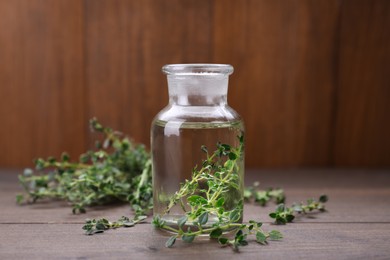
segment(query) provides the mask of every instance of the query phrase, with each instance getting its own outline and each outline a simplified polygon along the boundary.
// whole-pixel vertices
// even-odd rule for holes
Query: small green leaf
[[[210,238],[219,238],[222,234],[223,233],[222,229],[218,228],[214,230],[210,233]]]
[[[101,221],[103,224],[108,225],[109,223],[109,222],[106,218],[102,218]],[[127,217],[127,219],[128,219],[128,218]]]
[[[90,121],[90,126],[92,129],[93,130],[99,131],[103,131],[104,129],[102,125],[98,122],[96,118],[92,118]]]
[[[281,225],[283,225],[287,223],[287,222],[286,218],[280,217],[282,216],[277,216],[276,219],[276,224]]]
[[[182,234],[182,240],[185,242],[190,243],[194,240],[195,236],[195,235],[188,234],[184,234],[183,236]]]
[[[241,219],[241,214],[239,209],[234,209],[236,210],[231,211],[229,215],[229,217],[230,221],[234,223],[235,222],[239,221],[240,217]]]
[[[188,196],[187,201],[192,205],[204,205],[208,203],[208,201],[204,198],[198,195],[193,195],[189,197]]]
[[[234,160],[237,159],[237,155],[233,152],[230,152],[228,156],[230,160]]]
[[[177,224],[180,229],[182,229],[182,228],[185,224],[188,219],[188,217],[186,216],[184,216],[182,217],[177,220]]]
[[[243,231],[241,229],[237,231],[235,235],[235,239],[237,240],[243,235]]]
[[[276,212],[280,213],[278,212],[284,212],[285,210],[285,205],[282,203],[278,205],[275,211]]]
[[[273,212],[269,214],[270,217],[275,219],[277,216],[278,215],[274,212]]]
[[[235,162],[231,160],[227,160],[224,164],[224,167],[228,169],[232,168],[233,166],[234,168]]]
[[[231,146],[227,144],[220,144],[220,148],[221,147],[224,149],[222,150],[229,151],[231,150]]]
[[[286,221],[288,222],[292,222],[294,220],[295,216],[291,214],[287,214],[289,215],[286,215]]]
[[[176,240],[177,236],[175,235],[173,236],[171,236],[166,242],[165,246],[169,248],[173,246]]]
[[[321,195],[319,198],[319,202],[324,203],[326,203],[328,200],[328,196],[326,195]]]
[[[106,228],[104,224],[102,223],[97,223],[96,225],[96,229],[99,230],[105,230]]]
[[[244,196],[245,200],[250,200],[252,196],[252,191],[250,189],[246,188],[244,190]]]
[[[45,165],[45,161],[43,159],[39,158],[40,159],[35,160],[35,164],[36,170],[40,170],[44,169]]]
[[[87,163],[89,160],[90,156],[86,153],[81,155],[80,156],[79,161],[82,163]]]
[[[248,245],[248,242],[246,240],[242,240],[240,241],[239,242],[240,246],[244,246]]]
[[[283,235],[281,234],[282,233],[276,230],[273,230],[269,232],[269,235],[270,239],[275,240],[279,240],[283,238]]]
[[[202,225],[206,224],[208,220],[208,212],[205,212],[201,214],[198,219],[199,224]]]
[[[266,239],[267,239],[264,233],[263,233],[259,231],[259,232],[256,233],[256,241],[259,243],[264,245],[265,243],[266,245]]]
[[[215,205],[217,207],[222,207],[224,205],[225,201],[223,197],[222,197],[218,199]]]
[[[61,159],[63,162],[68,162],[70,159],[70,157],[68,153],[64,152],[63,154],[62,152]]]
[[[53,157],[48,157],[47,160],[50,164],[54,164],[56,161],[57,160]]]
[[[222,237],[221,236],[218,240],[219,243],[223,245],[226,245],[228,242],[229,241],[228,238]]]
[[[157,228],[161,228],[165,225],[165,221],[161,219],[162,218],[158,215],[157,215],[155,216],[154,216],[152,221],[152,225]]]
[[[126,216],[122,216],[118,221],[124,222],[129,221],[131,220]]]
[[[21,204],[24,200],[24,195],[23,194],[20,194],[16,195],[16,200],[17,204]]]
[[[123,222],[123,226],[126,227],[132,227],[136,224],[132,221],[125,221],[127,222]]]

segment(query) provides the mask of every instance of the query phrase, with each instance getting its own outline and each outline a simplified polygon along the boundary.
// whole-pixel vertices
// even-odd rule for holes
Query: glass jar
[[[152,123],[151,132],[151,146],[152,156],[154,215],[158,215],[168,226],[177,227],[177,221],[184,216],[188,215],[187,226],[194,226],[199,225],[199,220],[189,213],[193,208],[187,200],[188,197],[194,195],[206,198],[211,206],[215,206],[219,198],[219,207],[223,201],[223,212],[228,213],[234,210],[238,211],[239,217],[233,221],[241,224],[243,213],[244,163],[243,142],[244,126],[241,117],[227,103],[228,79],[233,70],[232,65],[216,64],[173,64],[163,66],[162,70],[167,76],[168,82],[169,104],[157,114]],[[192,193],[182,192],[181,188],[193,178],[194,174],[202,170],[202,166],[207,165],[207,159],[216,151],[226,150],[218,156],[219,164],[225,166],[229,156],[229,149],[238,151],[238,156],[231,167],[231,174],[234,178],[230,179],[231,185],[211,199],[206,192],[209,188],[208,181],[200,178],[196,185],[199,189]],[[202,226],[209,226],[217,221],[221,221],[221,216],[214,212],[209,212],[207,222]],[[207,173],[214,174],[220,170],[216,169],[207,169]],[[229,173],[218,172],[221,175]],[[194,215],[203,213],[200,211]]]

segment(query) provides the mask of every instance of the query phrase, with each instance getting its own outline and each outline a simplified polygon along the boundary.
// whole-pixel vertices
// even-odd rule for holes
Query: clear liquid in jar
[[[173,194],[180,189],[180,183],[182,183],[187,179],[190,181],[194,167],[200,168],[202,163],[206,158],[206,154],[200,149],[204,144],[210,153],[216,150],[218,142],[229,145],[233,147],[239,147],[240,143],[238,136],[242,135],[243,127],[241,121],[218,123],[192,123],[176,121],[168,122],[157,120],[152,125],[152,137],[153,179],[154,205],[154,215],[160,215],[167,225],[177,228],[177,220],[181,217],[185,215],[181,205],[176,205],[166,214],[167,205]],[[243,160],[237,160],[239,168],[239,176],[238,185],[240,189],[225,194],[225,210],[230,210],[235,209],[243,198],[243,186],[244,164]],[[217,220],[215,216],[209,216],[209,222],[204,226],[210,226]],[[186,225],[191,226],[191,222],[189,220]]]

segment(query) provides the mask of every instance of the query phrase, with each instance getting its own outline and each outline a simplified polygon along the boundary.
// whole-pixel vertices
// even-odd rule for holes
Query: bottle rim
[[[201,76],[210,75],[227,75],[225,76],[232,74],[234,70],[233,66],[228,64],[217,64],[197,63],[193,63],[191,64],[168,64],[163,66],[162,68],[162,72],[167,75],[203,75]]]

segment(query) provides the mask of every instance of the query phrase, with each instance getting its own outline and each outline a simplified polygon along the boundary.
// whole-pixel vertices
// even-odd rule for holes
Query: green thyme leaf
[[[238,221],[239,220],[241,216],[240,211],[239,209],[236,209],[232,211],[229,216],[231,222],[233,222],[233,223]]]
[[[210,233],[210,237],[213,238],[218,238],[223,234],[223,230],[220,228],[218,228],[214,230]]]
[[[272,240],[279,240],[283,238],[283,236],[280,231],[274,230],[273,230],[269,232],[269,238]]]
[[[166,242],[165,246],[169,248],[173,246],[176,241],[177,236],[175,235],[173,236],[171,236]]]
[[[319,198],[319,202],[324,203],[326,203],[328,200],[328,196],[326,195],[321,195]]]
[[[208,220],[208,212],[205,212],[201,214],[198,219],[199,224],[202,225],[206,224]]]
[[[195,235],[188,234],[190,235],[185,234],[182,236],[182,240],[185,242],[190,243],[194,240],[195,236]]]
[[[229,241],[228,238],[222,237],[221,236],[218,240],[219,243],[223,245],[226,245],[228,242]]]
[[[262,232],[258,231],[257,233],[256,231],[256,241],[261,244],[266,244],[266,239],[267,239],[266,235]]]
[[[188,219],[188,217],[186,216],[181,217],[180,219],[178,219],[177,223],[179,228],[181,229],[185,224]]]
[[[222,207],[224,205],[225,201],[223,197],[222,197],[218,199],[215,205],[217,207]]]

